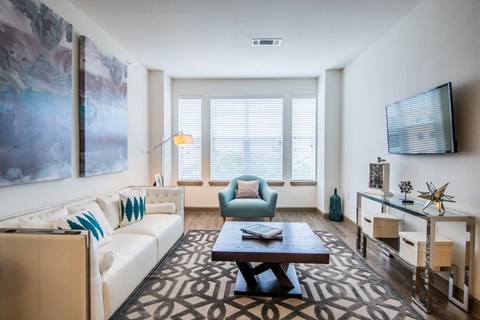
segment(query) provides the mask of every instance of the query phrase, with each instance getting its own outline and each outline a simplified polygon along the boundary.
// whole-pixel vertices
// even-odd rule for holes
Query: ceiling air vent
[[[252,38],[252,46],[280,46],[282,41],[282,38]]]

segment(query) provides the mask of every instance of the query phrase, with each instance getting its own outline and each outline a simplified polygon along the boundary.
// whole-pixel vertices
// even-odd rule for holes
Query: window
[[[215,98],[211,100],[211,181],[219,181],[228,180],[242,174],[251,174],[260,176],[267,180],[283,180],[283,100],[280,96],[273,98]]]
[[[294,98],[292,100],[292,180],[311,181],[316,181],[316,99],[313,97]]]
[[[193,144],[181,146],[179,149],[179,180],[184,181],[197,181],[201,180],[202,165],[201,158],[201,141],[202,137],[201,118],[201,98],[197,97],[188,97],[186,98],[179,98],[178,109],[179,107],[179,119],[178,128],[186,134],[191,134],[193,138]]]

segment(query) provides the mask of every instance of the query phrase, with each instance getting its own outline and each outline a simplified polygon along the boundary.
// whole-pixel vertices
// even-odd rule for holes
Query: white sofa
[[[24,215],[0,221],[0,228],[48,228],[52,228],[52,223],[65,215],[74,213],[80,210],[88,210],[104,216],[111,227],[111,241],[99,247],[90,244],[90,293],[91,319],[109,319],[148,274],[182,236],[184,231],[184,189],[179,187],[129,187],[105,194],[63,204],[47,209],[30,212]],[[145,206],[146,214],[141,221],[120,227],[119,193],[132,190],[145,190],[146,196]]]

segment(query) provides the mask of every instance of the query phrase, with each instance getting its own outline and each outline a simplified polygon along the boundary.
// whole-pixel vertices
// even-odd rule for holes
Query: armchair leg
[[[269,217],[269,221],[272,222],[273,217]]]
[[[226,221],[226,217],[223,217],[223,223],[227,222]]]

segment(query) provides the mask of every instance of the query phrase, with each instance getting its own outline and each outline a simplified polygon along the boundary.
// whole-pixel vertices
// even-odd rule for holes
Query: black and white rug
[[[303,295],[303,299],[236,296],[233,293],[237,271],[236,263],[230,262],[211,262],[210,252],[219,231],[188,231],[177,246],[153,273],[143,286],[124,308],[116,315],[115,320],[126,319],[348,319],[423,319],[420,315],[407,303],[383,280],[373,273],[367,265],[346,245],[331,233],[325,232],[316,232],[331,254],[329,265],[313,264],[295,264]]]

